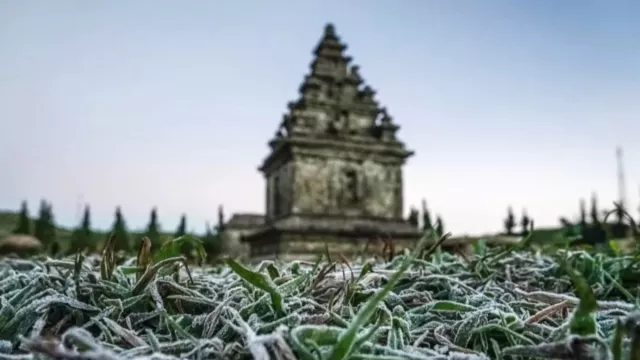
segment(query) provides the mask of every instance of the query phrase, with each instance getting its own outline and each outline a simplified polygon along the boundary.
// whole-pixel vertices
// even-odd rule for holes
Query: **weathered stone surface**
[[[373,240],[364,238],[358,239],[353,239],[336,237],[327,241],[323,241],[319,239],[312,240],[307,238],[302,237],[295,240],[291,240],[282,244],[281,249],[283,253],[290,253],[294,254],[307,253],[319,254],[325,252],[325,245],[326,243],[330,254],[354,255],[359,254],[376,255],[380,256],[383,251],[384,243],[379,240]],[[394,240],[393,247],[395,252],[400,252],[407,248],[411,248],[415,245],[413,241],[401,240]]]
[[[219,221],[223,230],[221,234],[222,246],[222,251],[224,255],[230,256],[236,258],[244,258],[249,256],[249,245],[241,240],[243,237],[254,233],[264,225],[265,221],[264,215],[258,214],[241,213],[239,214],[234,214],[228,222],[223,223],[224,220],[221,214]]]
[[[308,234],[320,234],[347,233],[351,237],[385,237],[396,238],[413,237],[420,233],[418,229],[405,221],[390,220],[360,217],[353,217],[322,215],[304,215],[301,214],[288,216],[271,223],[260,231],[271,229],[287,233],[299,233],[311,230]]]
[[[272,220],[281,216],[290,214],[293,200],[293,192],[292,190],[294,178],[293,177],[294,163],[284,163],[277,169],[266,176],[267,180],[267,220]]]
[[[222,225],[226,228],[233,229],[243,229],[259,227],[265,224],[265,220],[264,215],[260,214],[248,213],[237,213],[232,216],[230,220]]]
[[[240,258],[247,257],[249,253],[249,246],[246,242],[241,241],[242,237],[249,235],[256,231],[253,229],[247,229],[243,230],[235,229],[225,229],[222,235],[222,253],[227,256],[230,256],[234,258]]]
[[[292,259],[313,261],[317,258],[319,254],[324,254],[328,250],[330,255],[337,259],[341,256],[348,258],[361,256],[369,258],[375,256],[379,257],[387,256],[387,252],[383,251],[384,243],[380,238],[374,239],[365,236],[357,237],[346,235],[320,235],[309,232],[308,234],[298,234],[286,233],[279,235],[277,244],[266,241],[258,246],[251,246],[251,261],[270,260],[277,258],[283,260],[292,260]],[[415,246],[415,241],[412,239],[392,239],[394,253],[398,254]]]
[[[292,214],[302,213],[371,217],[395,219],[402,219],[402,188],[401,169],[399,165],[386,165],[371,159],[362,161],[346,160],[338,158],[325,158],[303,157],[295,162],[295,173],[293,194],[294,196]]]

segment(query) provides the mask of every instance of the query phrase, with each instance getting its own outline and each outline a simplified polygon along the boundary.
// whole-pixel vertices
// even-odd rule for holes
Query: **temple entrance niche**
[[[361,195],[359,189],[359,179],[357,170],[353,169],[347,169],[342,172],[341,185],[343,192],[342,201],[342,205],[346,207],[352,208],[357,207],[361,205]]]

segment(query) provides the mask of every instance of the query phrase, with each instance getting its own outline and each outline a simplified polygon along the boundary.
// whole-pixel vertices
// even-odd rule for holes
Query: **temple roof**
[[[261,214],[247,213],[237,213],[232,215],[228,222],[225,224],[225,228],[232,229],[250,229],[262,226],[265,222],[265,216]]]
[[[341,41],[333,24],[327,24],[320,40],[313,50],[314,57],[310,65],[310,70],[305,76],[299,88],[299,97],[288,104],[288,111],[284,116],[274,139],[275,143],[283,138],[295,135],[315,137],[358,137],[391,142],[397,141],[394,136],[399,127],[389,123],[392,117],[386,116],[386,111],[375,98],[376,91],[364,81],[358,65],[351,64],[352,58],[344,54],[348,46]],[[387,122],[384,126],[380,123],[384,116]]]
[[[292,149],[307,149],[324,144],[324,150],[328,148],[358,148],[360,152],[383,153],[398,159],[405,159],[413,154],[396,135],[400,127],[394,121],[388,110],[378,102],[374,88],[365,82],[358,65],[352,63],[352,58],[344,54],[348,46],[343,43],[332,24],[327,24],[322,35],[313,52],[314,56],[308,72],[304,77],[299,89],[299,95],[297,99],[288,103],[286,112],[283,116],[274,136],[269,142],[270,152],[259,167],[260,172],[268,171],[274,163],[284,155],[291,153]]]

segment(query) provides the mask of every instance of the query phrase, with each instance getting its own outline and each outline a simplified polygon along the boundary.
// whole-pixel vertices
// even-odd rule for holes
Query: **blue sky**
[[[442,215],[446,227],[456,234],[499,231],[508,205],[519,213],[525,207],[538,225],[556,225],[559,215],[576,216],[579,199],[597,191],[601,205],[608,206],[616,197],[615,146],[624,146],[628,198],[636,216],[640,192],[640,113],[640,3],[633,1],[426,1],[136,1],[1,1],[0,13],[0,208],[14,209],[26,198],[35,214],[40,198],[51,200],[58,223],[74,226],[78,217],[78,201],[90,203],[96,226],[108,228],[116,205],[120,205],[130,228],[144,227],[152,206],[157,206],[163,228],[173,230],[181,213],[187,213],[190,227],[201,232],[206,221],[215,222],[218,204],[224,204],[226,215],[239,211],[263,212],[265,183],[256,168],[267,153],[267,142],[276,129],[288,101],[294,99],[326,22],[333,22],[366,81],[378,91],[378,98],[401,126],[399,136],[416,154],[405,167],[405,210],[426,198],[432,211]]]

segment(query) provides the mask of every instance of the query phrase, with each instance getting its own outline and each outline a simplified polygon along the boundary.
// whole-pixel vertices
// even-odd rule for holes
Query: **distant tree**
[[[625,222],[626,218],[626,209],[623,203],[621,202],[616,204],[614,211],[615,217],[615,222],[610,225],[611,234],[613,238],[622,238],[628,236],[630,228]]]
[[[59,249],[56,239],[56,231],[52,209],[52,205],[41,199],[39,214],[39,216],[35,223],[34,236],[40,240],[46,250],[53,254],[57,253]]]
[[[423,199],[422,202],[422,228],[425,232],[431,229],[433,229],[433,225],[431,220],[429,211],[427,207],[427,204],[425,199]]]
[[[46,240],[45,231],[46,223],[49,222],[47,210],[48,205],[43,198],[40,202],[39,213],[38,211],[38,216],[35,221],[34,232],[35,237],[42,242]]]
[[[218,222],[217,227],[218,231],[223,231],[224,227],[225,221],[223,206],[221,205],[219,205],[218,210]]]
[[[49,245],[49,250],[50,254],[55,255],[59,253],[60,249],[60,245],[57,238],[55,222],[51,203],[49,203],[47,209],[47,215],[48,221],[45,227],[45,236],[47,239],[46,241]]]
[[[178,227],[174,235],[174,238],[177,238],[186,234],[187,223],[186,220],[186,215],[184,214],[182,214]]]
[[[93,233],[91,229],[90,212],[90,208],[87,204],[84,209],[83,217],[81,222],[78,228],[76,228],[72,234],[70,247],[69,248],[69,253],[76,253],[85,249],[91,251],[95,251],[95,245],[94,237]]]
[[[529,228],[531,224],[531,220],[527,213],[526,209],[524,209],[523,212],[520,224],[522,229],[522,236],[527,236],[529,233]]]
[[[581,232],[579,228],[565,217],[561,217],[560,216],[559,221],[561,224],[564,231],[565,236],[573,238],[574,237],[581,235]]]
[[[156,251],[158,249],[162,246],[162,242],[158,220],[157,212],[157,208],[154,207],[151,212],[150,216],[150,220],[146,230],[145,235],[151,240],[152,246],[152,251]]]
[[[411,207],[409,215],[407,220],[410,225],[416,227],[414,228],[419,228],[419,213],[417,209],[413,207]]]
[[[81,229],[86,233],[84,234],[90,235],[91,233],[91,222],[90,218],[91,218],[89,205],[85,205],[83,216],[81,224]]]
[[[514,214],[511,206],[509,206],[507,210],[507,216],[505,220],[504,221],[504,225],[506,232],[509,236],[513,234],[513,230],[516,226],[516,222]]]
[[[640,218],[639,216],[637,221],[636,219],[636,223],[640,226]],[[640,204],[637,209],[640,214]]]
[[[595,193],[593,193],[591,199],[591,206],[590,213],[591,223],[594,224],[598,224],[600,223],[598,206],[597,201],[597,197]]]
[[[626,210],[623,204],[621,203],[617,205],[615,209],[616,223],[619,224],[623,224],[625,220],[625,214]]]
[[[213,232],[211,228],[207,222],[205,234],[203,240],[203,245],[207,254],[207,258],[210,260],[213,260],[217,258],[221,252],[221,236],[218,225],[215,228]]]
[[[445,232],[444,224],[440,216],[438,215],[436,218],[435,231],[438,237],[441,237]]]
[[[115,219],[113,224],[112,231],[115,237],[114,240],[114,250],[117,251],[122,250],[126,252],[131,252],[131,246],[130,237],[126,227],[126,224],[121,211],[121,209],[118,205],[115,212]]]
[[[222,205],[219,205],[218,210],[218,217],[217,224],[213,228],[217,238],[217,242],[218,252],[222,252],[225,245],[223,243],[224,236],[223,235],[226,227],[225,220],[224,210]],[[209,228],[208,224],[205,225]]]
[[[560,216],[559,221],[563,227],[571,227],[574,225],[565,217],[561,217]]]
[[[20,213],[19,215],[17,227],[13,231],[14,234],[18,234],[31,235],[31,221],[29,217],[27,202],[22,200]]]
[[[187,234],[187,224],[186,215],[182,213],[178,227],[174,235],[174,238],[178,238]],[[184,242],[181,247],[181,251],[187,258],[191,259],[193,256],[192,251],[193,253],[193,246],[188,242]]]
[[[580,199],[580,220],[579,225],[582,227],[586,227],[587,225],[587,218],[586,203],[584,199]]]

